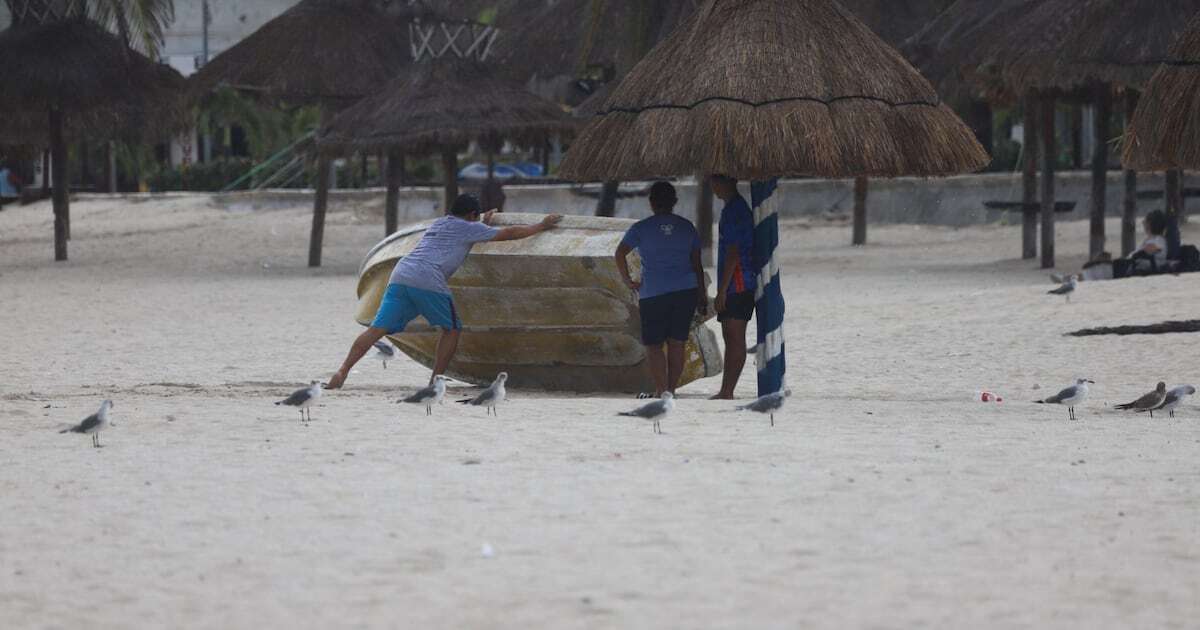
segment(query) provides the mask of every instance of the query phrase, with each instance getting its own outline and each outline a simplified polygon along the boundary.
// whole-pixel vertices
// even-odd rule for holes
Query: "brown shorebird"
[[[1175,410],[1183,401],[1187,397],[1196,393],[1196,387],[1189,385],[1183,385],[1172,389],[1168,391],[1162,404],[1152,410],[1165,410],[1169,412],[1169,417],[1175,418]]]
[[[1154,391],[1146,394],[1132,402],[1115,406],[1116,409],[1125,410],[1133,410],[1139,412],[1148,411],[1153,419],[1153,410],[1164,402],[1167,395],[1166,384],[1163,382],[1159,382]]]

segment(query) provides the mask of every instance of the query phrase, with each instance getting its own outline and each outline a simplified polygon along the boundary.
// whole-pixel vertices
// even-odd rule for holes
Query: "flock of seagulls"
[[[1191,385],[1181,385],[1169,390],[1164,382],[1158,382],[1154,390],[1129,403],[1114,405],[1117,410],[1129,410],[1141,413],[1148,413],[1152,419],[1154,411],[1167,411],[1171,419],[1175,417],[1175,409],[1188,397],[1195,394],[1196,388]],[[1047,398],[1033,402],[1043,404],[1058,404],[1067,406],[1070,420],[1076,420],[1075,407],[1083,402],[1089,394],[1088,384],[1095,384],[1092,380],[1080,378],[1074,384]]]
[[[1166,411],[1171,418],[1175,418],[1175,410],[1189,397],[1196,393],[1196,387],[1189,385],[1181,385],[1169,390],[1164,382],[1159,382],[1154,390],[1128,403],[1116,405],[1116,409],[1147,413],[1153,418],[1154,411]],[[672,392],[664,392],[660,398],[618,415],[649,421],[655,434],[662,434],[661,423],[675,409],[676,401]],[[507,372],[500,372],[489,386],[473,397],[455,401],[461,404],[484,407],[488,415],[498,415],[497,407],[507,400]],[[1077,420],[1075,408],[1087,399],[1092,379],[1079,378],[1072,384],[1054,395],[1034,402],[1041,404],[1055,404],[1067,406],[1069,420]],[[90,415],[74,426],[63,429],[59,433],[77,433],[91,435],[94,447],[100,448],[99,433],[111,426],[110,411],[114,406],[112,400],[104,400],[97,412]],[[427,415],[432,415],[434,406],[443,404],[447,388],[447,377],[437,374],[429,385],[395,402],[424,406]],[[311,407],[321,399],[323,384],[318,381],[311,381],[309,386],[295,391],[274,405],[296,407],[302,422],[311,422]],[[773,428],[775,413],[781,411],[786,401],[793,394],[789,388],[756,399],[746,404],[735,407],[735,411],[749,411],[768,416]],[[375,343],[376,355],[386,368],[387,361],[396,358],[396,349],[385,342]],[[1058,289],[1050,292],[1068,297],[1076,285],[1073,275]]]

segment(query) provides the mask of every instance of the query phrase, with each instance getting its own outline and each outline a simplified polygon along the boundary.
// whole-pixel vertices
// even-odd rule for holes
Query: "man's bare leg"
[[[684,359],[685,342],[673,340],[667,340],[667,382],[668,390],[674,394],[682,375]]]
[[[430,380],[431,384],[434,376],[444,374],[455,354],[457,347],[461,331],[459,330],[442,330],[435,352],[435,364]]]
[[[339,389],[344,383],[351,369],[373,346],[376,342],[386,334],[386,329],[370,327],[358,336],[354,342],[343,364],[326,385],[325,389]]]
[[[668,379],[667,366],[667,362],[662,345],[656,345],[654,346],[645,346],[647,368],[654,382],[656,389],[656,396],[661,397],[662,393],[667,390]]]
[[[736,386],[745,364],[747,353],[745,335],[748,322],[734,319],[722,321],[722,329],[725,346],[725,355],[722,388],[712,399],[733,399]]]

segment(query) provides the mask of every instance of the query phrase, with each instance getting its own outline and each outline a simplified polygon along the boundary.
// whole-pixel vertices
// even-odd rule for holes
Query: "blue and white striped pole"
[[[751,199],[755,220],[753,261],[757,272],[756,302],[757,342],[757,379],[759,396],[777,392],[784,388],[786,367],[783,329],[785,306],[780,281],[780,267],[776,258],[779,241],[778,219],[773,194],[777,189],[778,178],[762,182],[751,182]]]

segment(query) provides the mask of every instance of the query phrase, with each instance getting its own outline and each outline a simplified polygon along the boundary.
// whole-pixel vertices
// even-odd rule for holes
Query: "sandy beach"
[[[1070,303],[1044,293],[1053,286],[1035,261],[1020,261],[1020,227],[872,226],[867,248],[850,248],[849,226],[790,222],[783,228],[789,380],[795,395],[774,426],[707,398],[719,389],[719,376],[687,386],[662,435],[617,413],[637,404],[625,397],[576,397],[512,387],[498,419],[451,404],[436,409],[434,418],[392,402],[427,381],[427,372],[410,360],[361,362],[345,390],[326,394],[307,427],[272,401],[336,369],[354,335],[355,274],[362,255],[384,235],[379,204],[335,210],[329,216],[323,269],[305,268],[310,206],[232,212],[199,195],[143,200],[90,198],[72,204],[71,262],[53,264],[49,204],[4,208],[0,220],[0,628],[1194,628],[1200,618],[1200,400],[1155,420],[1112,409],[1164,382],[1200,383],[1196,335],[1066,337],[1078,328],[1196,318],[1200,274],[1084,284]],[[1033,404],[1078,376],[1097,382],[1074,423],[1065,408]],[[100,450],[84,436],[56,432],[89,414],[107,397],[116,404]],[[1086,257],[1087,223],[1059,225],[1059,270],[1076,270]],[[973,402],[980,388],[1000,393],[1003,404]],[[737,394],[751,398],[755,382],[749,365]],[[1119,224],[1108,225],[1110,248],[1119,244]],[[1183,240],[1200,240],[1194,221]]]

